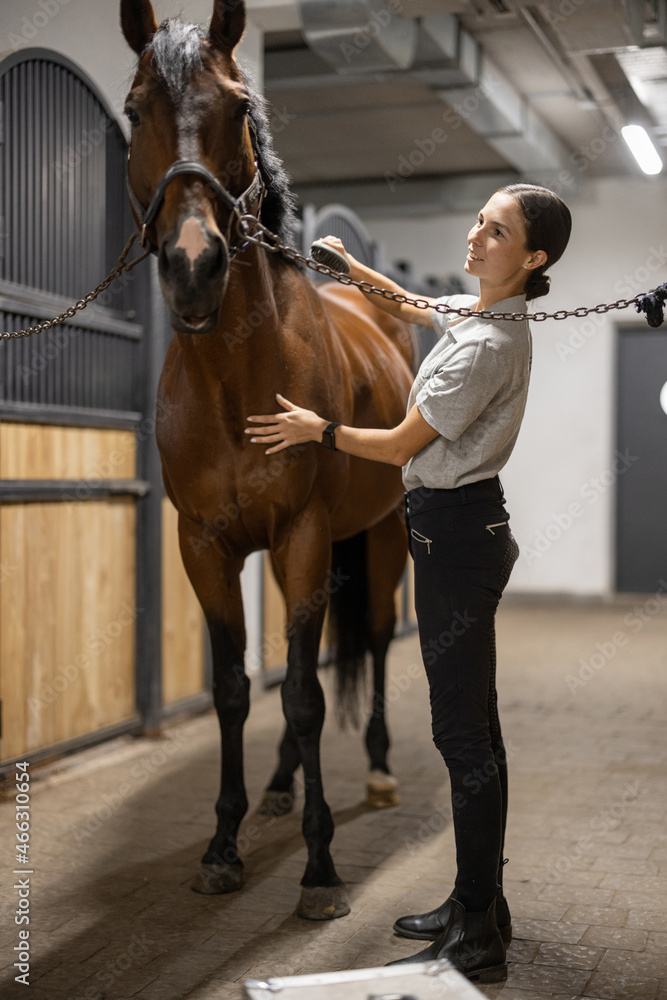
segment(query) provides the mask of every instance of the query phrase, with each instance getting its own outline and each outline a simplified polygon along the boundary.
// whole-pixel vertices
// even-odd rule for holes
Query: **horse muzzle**
[[[229,274],[230,253],[227,241],[216,227],[212,227],[203,219],[195,215],[190,215],[182,219],[175,233],[163,239],[160,244],[158,256],[158,269],[162,293],[169,310],[172,327],[182,333],[198,334],[211,332],[217,324],[220,306],[225,293]]]

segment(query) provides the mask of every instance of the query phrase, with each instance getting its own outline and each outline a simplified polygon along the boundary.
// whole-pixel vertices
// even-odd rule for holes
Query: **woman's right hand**
[[[350,265],[350,276],[355,277],[355,276],[352,272],[354,268],[359,266],[359,262],[349,253],[345,249],[344,245],[340,239],[330,235],[324,236],[320,241],[328,245],[345,257]]]

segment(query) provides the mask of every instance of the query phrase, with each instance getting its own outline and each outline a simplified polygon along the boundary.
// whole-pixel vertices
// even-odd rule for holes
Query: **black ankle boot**
[[[419,940],[435,940],[444,930],[449,920],[452,900],[456,899],[456,889],[440,907],[426,913],[403,916],[398,919],[393,926],[394,933],[407,938]],[[496,919],[498,928],[505,947],[509,946],[512,936],[511,916],[508,905],[500,887],[496,897]]]
[[[457,899],[449,897],[449,913],[447,923],[441,934],[429,947],[410,957],[389,963],[389,965],[425,962],[440,959],[446,959],[469,980],[482,983],[502,982],[507,978],[507,965],[505,957],[505,948],[497,926],[495,913],[496,903],[495,898],[487,911],[467,913],[464,907]]]

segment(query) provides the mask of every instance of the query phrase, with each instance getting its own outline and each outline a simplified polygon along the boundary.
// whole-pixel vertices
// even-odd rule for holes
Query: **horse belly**
[[[332,534],[334,541],[350,537],[373,526],[383,520],[392,509],[402,514],[403,498],[403,488],[401,470],[394,466],[353,458],[350,463],[350,472],[347,488],[341,502],[334,512],[332,518]]]

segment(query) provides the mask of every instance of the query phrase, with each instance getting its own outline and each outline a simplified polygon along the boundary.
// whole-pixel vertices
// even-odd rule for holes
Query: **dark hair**
[[[532,184],[516,183],[499,188],[499,193],[506,193],[515,198],[520,207],[524,217],[526,232],[526,249],[530,251],[543,250],[547,255],[547,263],[530,271],[524,290],[528,301],[548,294],[550,287],[550,277],[543,272],[560,258],[569,242],[572,222],[570,212],[567,206],[558,195],[546,188]]]

